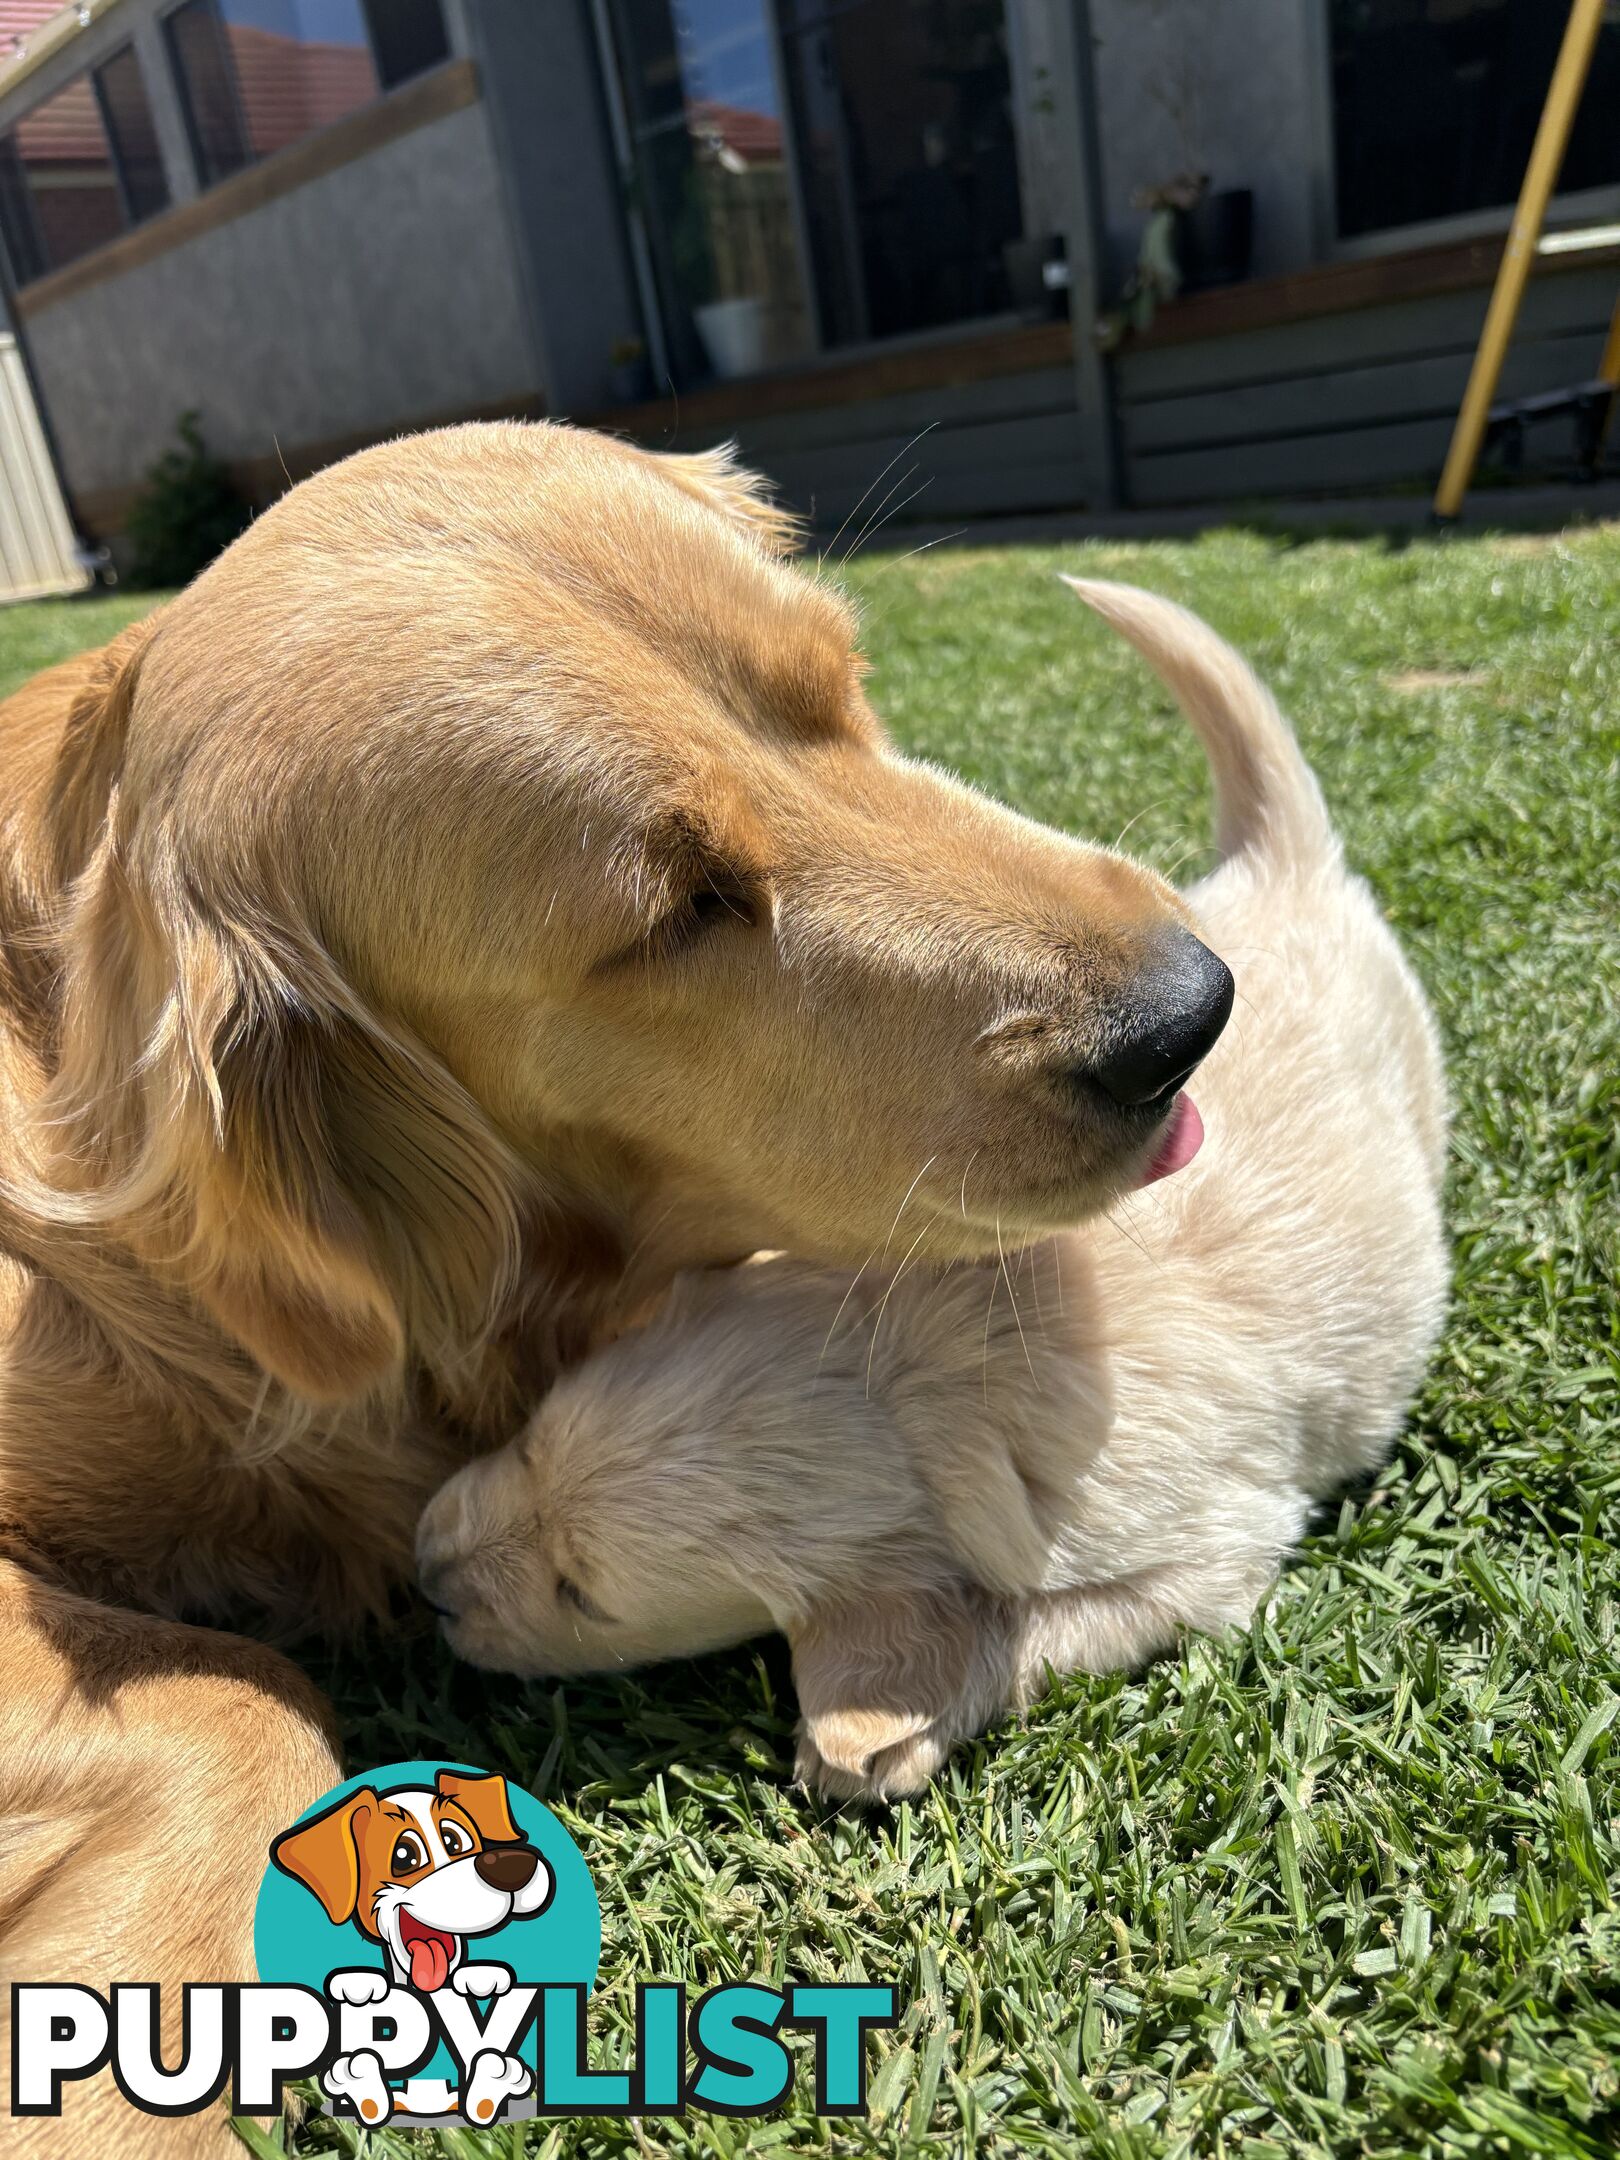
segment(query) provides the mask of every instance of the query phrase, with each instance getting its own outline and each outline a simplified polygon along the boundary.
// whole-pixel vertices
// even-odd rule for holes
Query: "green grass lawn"
[[[1620,2138],[1620,1726],[1616,1241],[1620,1100],[1620,536],[1305,544],[1227,532],[1185,544],[933,553],[856,564],[847,577],[866,607],[875,701],[905,745],[956,767],[1043,820],[1130,847],[1183,878],[1210,862],[1200,756],[1142,668],[1055,583],[1059,566],[1141,581],[1191,603],[1253,657],[1298,725],[1358,864],[1373,880],[1436,1001],[1458,1108],[1449,1204],[1457,1270],[1454,1315],[1403,1446],[1376,1488],[1330,1511],[1244,1639],[1202,1643],[1138,1676],[1066,1682],[1025,1719],[965,1751],[925,1799],[876,1816],[837,1814],[788,1789],[793,1700],[781,1645],[599,1684],[525,1685],[453,1669],[431,1637],[310,1660],[337,1698],[355,1764],[442,1753],[504,1770],[550,1801],[595,1869],[606,1924],[595,2043],[600,2062],[626,2048],[636,1978],[894,1981],[907,2008],[899,2032],[877,2039],[870,2123],[818,2123],[804,2089],[777,2122],[594,2123],[410,2138],[312,2122],[293,2142],[300,2153],[878,2153],[1602,2155]],[[132,610],[112,602],[18,610],[0,619],[0,663],[23,671]]]

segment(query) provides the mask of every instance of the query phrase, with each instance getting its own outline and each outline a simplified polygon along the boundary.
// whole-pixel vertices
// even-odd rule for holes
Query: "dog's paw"
[[[328,1979],[327,1990],[332,1999],[343,2004],[359,2006],[379,2002],[389,1993],[392,1983],[386,1972],[368,1968],[333,1973]]]
[[[320,2076],[320,2085],[331,2100],[347,2099],[353,2106],[357,2117],[368,2126],[377,2127],[387,2122],[392,2114],[393,2096],[384,2076],[379,2056],[370,2050],[360,2050],[350,2055],[337,2057]]]
[[[449,1984],[454,1991],[466,1997],[493,1997],[504,1995],[513,1985],[514,1975],[511,1968],[495,1963],[469,1963],[458,1968],[452,1975]]]
[[[949,1720],[929,1720],[884,1741],[861,1720],[821,1719],[801,1725],[795,1765],[795,1780],[827,1798],[882,1803],[916,1794],[936,1775],[948,1758],[957,1735]]]
[[[526,2093],[532,2081],[532,2075],[527,2065],[516,2057],[485,2050],[474,2058],[461,2103],[461,2113],[470,2124],[487,2125],[495,2122],[508,2100]]]

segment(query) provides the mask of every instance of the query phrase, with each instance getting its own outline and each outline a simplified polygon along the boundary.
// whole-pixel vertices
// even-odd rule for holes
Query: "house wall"
[[[423,121],[278,194],[273,158],[199,199],[161,45],[159,0],[125,0],[0,100],[0,126],[135,35],[176,207],[115,244],[104,267],[92,256],[19,293],[18,308],[74,505],[93,532],[115,532],[144,471],[171,441],[179,414],[197,409],[209,447],[237,468],[253,493],[272,493],[282,460],[296,471],[315,451],[478,410],[533,407],[543,391],[536,336],[517,257],[486,105],[470,61],[454,60],[456,101],[434,95],[432,75],[403,86],[368,114],[425,112]],[[318,141],[386,133],[359,114],[279,155],[293,160]],[[213,201],[249,206],[198,231]],[[165,217],[184,238],[163,247]],[[449,13],[453,36],[465,36],[459,8]]]
[[[1331,154],[1321,137],[1325,107],[1316,19],[1326,0],[1091,0],[1106,219],[1115,280],[1121,279],[1134,259],[1142,222],[1132,195],[1190,169],[1208,172],[1214,189],[1250,187],[1255,194],[1255,275],[1269,275],[1305,267],[1327,251],[1319,183]]]

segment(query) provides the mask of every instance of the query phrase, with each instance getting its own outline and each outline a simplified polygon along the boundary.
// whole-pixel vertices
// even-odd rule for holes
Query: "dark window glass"
[[[94,72],[103,121],[113,152],[131,222],[137,222],[168,207],[169,195],[159,147],[138,62],[132,48],[124,48]]]
[[[365,0],[365,11],[378,76],[384,88],[393,87],[447,60],[450,51],[440,0]]]
[[[1511,205],[1518,195],[1569,11],[1550,0],[1330,0],[1338,231],[1346,237]],[[1620,183],[1620,21],[1605,21],[1559,184],[1566,193]]]
[[[223,29],[214,0],[188,0],[166,18],[166,28],[200,184],[210,186],[245,167],[250,156]]]
[[[116,171],[90,78],[85,74],[19,120],[12,137],[25,180],[44,268],[59,268],[120,234],[126,223]]]
[[[25,173],[14,135],[0,137],[0,221],[15,283],[21,285],[42,274],[48,268],[33,213]]]
[[[1022,223],[1003,0],[782,0],[783,34],[824,331],[828,343],[878,339],[993,314],[1010,306],[1003,250],[1021,235]]]

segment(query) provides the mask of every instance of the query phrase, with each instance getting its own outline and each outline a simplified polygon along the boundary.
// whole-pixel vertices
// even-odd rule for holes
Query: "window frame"
[[[1304,0],[1307,57],[1315,122],[1312,133],[1319,149],[1310,172],[1315,247],[1318,260],[1351,262],[1477,239],[1505,236],[1512,223],[1516,202],[1344,236],[1339,232],[1337,193],[1337,118],[1333,93],[1331,0]],[[1574,229],[1620,219],[1620,184],[1553,194],[1549,205],[1547,230]]]

